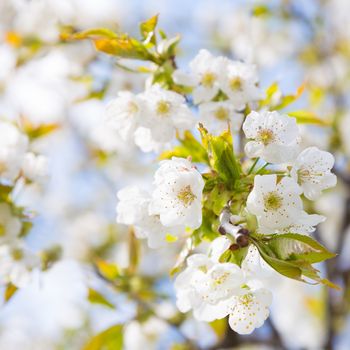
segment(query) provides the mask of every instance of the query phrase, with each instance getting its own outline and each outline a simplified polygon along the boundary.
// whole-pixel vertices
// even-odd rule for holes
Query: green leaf
[[[154,46],[156,43],[155,28],[156,28],[158,21],[158,14],[145,21],[140,24],[140,32],[143,40],[147,42],[151,42]]]
[[[323,120],[317,117],[313,112],[301,110],[296,111],[287,113],[289,116],[294,117],[299,124],[311,124],[321,126],[330,126],[331,124],[329,121]]]
[[[12,283],[8,283],[10,284],[7,284],[4,295],[4,298],[5,302],[8,302],[14,295],[17,292],[18,288],[14,285]]]
[[[222,340],[224,337],[226,333],[228,325],[226,318],[221,318],[223,319],[218,319],[213,321],[209,323],[210,327],[214,330],[215,333],[218,338],[218,340]]]
[[[305,84],[302,84],[297,90],[295,94],[283,96],[279,105],[275,106],[274,109],[277,110],[282,109],[294,102],[301,96],[305,89]]]
[[[276,244],[277,235],[273,235],[272,238],[252,238],[252,242],[257,248],[262,258],[274,269],[281,274],[287,277],[301,281],[306,282],[305,277],[314,281],[335,289],[340,289],[340,287],[328,280],[319,276],[319,271],[312,266],[312,262],[318,262],[333,257],[334,255],[326,250],[325,248],[315,241],[306,236],[295,234],[286,234],[285,240],[295,241],[298,243],[302,242],[302,244],[296,248],[288,242],[288,244],[284,243],[287,241],[281,241]],[[290,250],[295,251],[295,253],[291,253]],[[301,237],[297,239],[296,235]]]
[[[114,304],[113,304],[105,298],[102,294],[95,290],[91,288],[89,288],[88,295],[88,299],[91,303],[103,305],[113,309],[115,309],[115,308]]]
[[[82,350],[122,350],[123,346],[123,329],[122,325],[115,325],[96,335],[84,346]]]
[[[4,201],[8,201],[9,199],[10,194],[13,188],[13,186],[3,185],[5,184],[0,184],[0,200]]]
[[[279,83],[275,82],[268,87],[266,91],[266,95],[265,99],[260,102],[261,106],[261,107],[271,105],[273,102],[273,98],[276,93],[280,91],[279,88],[278,84]]]
[[[235,156],[233,146],[232,136],[230,130],[226,131],[219,136],[214,136],[208,133],[208,131],[200,124],[199,128],[202,138],[202,142],[204,147],[207,151],[210,165],[213,170],[217,172],[220,177],[233,188],[235,180],[240,179],[241,170],[240,166]]]
[[[96,259],[95,261],[95,265],[97,269],[99,274],[104,278],[108,280],[112,281],[119,277],[120,276],[120,272],[118,266],[114,264],[108,262],[101,259]]]
[[[191,155],[193,162],[204,163],[208,163],[208,158],[207,153],[205,149],[201,144],[192,134],[190,131],[185,131],[183,138],[179,138],[180,145],[175,147],[171,150],[163,152],[160,156],[160,159],[170,159],[175,156],[175,157],[179,157],[186,158]]]
[[[153,56],[150,54],[142,43],[135,39],[130,37],[126,34],[122,34],[115,38],[103,38],[93,39],[94,44],[97,50],[102,52],[123,58],[135,59],[144,60],[152,60]]]
[[[268,265],[269,265],[275,270],[281,274],[287,277],[301,281],[302,281],[302,276],[300,268],[299,268],[288,262],[286,262],[273,256],[273,252],[271,255],[271,251],[266,247],[265,248],[263,243],[259,243],[255,241],[252,242],[256,245],[261,256]]]
[[[129,238],[128,242],[129,256],[129,264],[128,269],[131,274],[135,273],[138,267],[140,258],[140,243],[135,234],[134,230],[130,228],[128,238]]]
[[[274,235],[269,241],[269,246],[271,247],[278,257],[284,260],[304,260],[310,263],[314,263],[321,262],[328,259],[334,258],[337,255],[328,251],[325,247],[309,236],[299,234],[291,233],[283,234]]]
[[[219,261],[219,262],[223,263],[227,262],[235,264],[239,266],[241,266],[246,256],[248,251],[248,247],[243,247],[245,248],[240,248],[236,250],[233,251],[229,249],[227,250],[220,256]]]
[[[61,34],[61,38],[65,40],[79,40],[90,39],[105,38],[109,38],[113,39],[118,37],[118,34],[117,34],[109,29],[105,28],[93,28],[87,30],[71,34]]]

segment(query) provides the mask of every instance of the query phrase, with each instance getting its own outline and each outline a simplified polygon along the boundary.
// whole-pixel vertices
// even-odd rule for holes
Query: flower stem
[[[254,162],[250,168],[248,172],[248,175],[250,175],[254,169],[256,165],[260,159],[260,157],[257,157]]]

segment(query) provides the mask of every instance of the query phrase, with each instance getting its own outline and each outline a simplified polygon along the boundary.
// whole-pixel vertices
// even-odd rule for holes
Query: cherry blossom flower
[[[259,227],[259,232],[264,233],[278,233],[294,227],[310,232],[310,228],[322,221],[323,217],[316,215],[310,215],[303,211],[303,205],[300,196],[302,192],[297,183],[291,177],[283,177],[278,183],[276,174],[270,175],[256,175],[254,179],[254,187],[247,200],[247,207],[248,211],[257,216]],[[296,233],[305,233],[299,231]]]
[[[337,180],[335,175],[330,172],[334,164],[334,156],[328,152],[319,150],[317,147],[309,147],[301,152],[294,162],[291,171],[291,175],[294,179],[302,188],[304,195],[311,200],[315,200],[319,198],[323,190],[333,187],[336,185]]]
[[[281,115],[277,112],[271,112],[267,111],[259,112],[252,111],[247,117],[243,124],[243,130],[247,138],[253,140],[246,143],[245,150],[247,156],[251,158],[260,157],[267,162],[274,163],[281,163],[290,161],[295,157],[298,150],[299,136],[299,131],[295,119],[284,115]]]
[[[269,315],[269,307],[272,302],[272,295],[270,291],[264,288],[260,288],[255,290],[247,290],[247,293],[233,297],[232,303],[229,309],[229,326],[235,331],[240,334],[251,334],[255,328],[261,327]]]
[[[186,86],[194,86],[193,95],[194,104],[211,101],[216,96],[220,89],[219,80],[222,74],[225,61],[224,57],[214,57],[209,51],[202,49],[193,60],[189,63],[190,70],[190,74],[184,74],[181,70],[177,70],[173,73],[173,77],[176,83]]]
[[[172,160],[166,160],[160,163],[160,167],[155,174],[155,183],[156,187],[152,195],[152,199],[149,208],[151,215],[159,215],[161,223],[165,226],[183,225],[193,228],[197,228],[201,225],[202,219],[202,191],[204,186],[204,182],[201,175],[191,163],[190,161],[186,159],[173,157]]]
[[[0,121],[0,180],[12,181],[18,176],[20,171],[24,155],[27,149],[28,145],[28,140],[27,136],[23,134],[19,131],[17,127],[10,123],[4,121]]]
[[[190,110],[186,104],[183,96],[172,91],[166,90],[157,85],[153,85],[141,95],[142,99],[145,103],[145,108],[143,111],[141,127],[143,126],[150,129],[152,137],[156,142],[166,143],[172,141],[177,131],[181,133],[186,130],[191,129],[194,125],[194,119]]]
[[[228,96],[230,100],[237,109],[243,109],[245,105],[250,102],[255,101],[262,97],[261,92],[257,85],[258,79],[255,66],[247,64],[242,62],[236,61],[228,61],[225,67],[224,73],[220,76],[220,86],[224,93]]]
[[[117,222],[120,223],[134,226],[136,236],[141,239],[146,238],[148,241],[148,246],[151,248],[158,248],[165,244],[166,233],[177,236],[184,232],[185,228],[182,226],[177,225],[173,227],[167,227],[163,226],[158,215],[150,215],[148,209],[151,199],[150,195],[146,192],[135,186],[131,186],[122,189],[118,193],[119,202],[117,206]]]
[[[233,104],[229,101],[222,101],[218,102],[213,102],[203,103],[199,106],[199,110],[200,120],[209,131],[213,133],[219,134],[228,129],[228,123],[233,131],[237,131],[241,129],[243,119],[243,115],[237,112]]]
[[[106,120],[107,124],[114,128],[121,138],[125,141],[130,140],[133,136],[136,129],[139,125],[140,120],[140,116],[142,109],[142,100],[136,95],[130,92],[126,91],[121,91],[116,98],[109,102],[106,108]]]

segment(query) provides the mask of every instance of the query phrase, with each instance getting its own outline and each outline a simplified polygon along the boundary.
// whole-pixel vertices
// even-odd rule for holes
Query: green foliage
[[[100,333],[96,335],[84,346],[82,350],[122,350],[123,346],[123,326],[118,324],[111,327]]]
[[[208,131],[200,124],[199,130],[201,134],[202,139],[202,143],[207,152],[210,166],[212,170],[216,172],[221,179],[230,187],[233,188],[235,181],[239,179],[242,171],[239,163],[236,158],[234,153],[232,135],[229,129],[219,136],[214,136],[208,133]]]
[[[145,21],[140,24],[140,31],[142,38],[144,41],[144,43],[150,43],[154,45],[156,45],[156,38],[155,29],[157,25],[158,21],[158,14]]]
[[[228,262],[233,263],[239,266],[241,266],[241,265],[244,260],[246,256],[248,251],[248,247],[243,247],[245,248],[240,248],[236,250],[231,250],[229,249],[227,250],[220,256],[219,261],[222,263]]]
[[[16,286],[11,283],[8,283],[5,289],[4,296],[4,301],[7,302],[12,298],[17,291],[19,289]]]
[[[120,276],[120,270],[116,264],[113,264],[101,259],[96,259],[95,261],[95,265],[97,269],[99,274],[105,279],[110,281],[114,281],[116,279]]]
[[[306,282],[305,277],[319,283],[326,285],[332,288],[339,289],[337,285],[319,276],[319,271],[312,266],[312,263],[321,262],[334,257],[335,255],[327,250],[327,249],[310,237],[298,234],[290,233],[286,234],[265,236],[264,235],[252,237],[252,242],[257,248],[261,256],[271,267],[284,276],[301,281]]]
[[[91,303],[103,305],[109,308],[115,309],[114,308],[116,307],[111,302],[107,300],[107,298],[97,291],[91,288],[89,288],[88,295],[88,299]]]
[[[185,131],[183,138],[179,138],[180,145],[175,147],[171,150],[163,152],[160,156],[160,159],[170,159],[175,156],[176,157],[181,157],[186,158],[190,156],[193,162],[204,163],[208,164],[208,156],[206,151],[199,141],[197,141],[190,131]]]
[[[330,126],[331,124],[329,121],[321,119],[315,114],[313,112],[301,110],[290,112],[289,111],[288,115],[295,118],[299,124],[311,124],[321,126]]]

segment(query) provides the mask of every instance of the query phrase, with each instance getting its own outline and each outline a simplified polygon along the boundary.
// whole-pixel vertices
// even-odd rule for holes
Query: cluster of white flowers
[[[119,202],[117,206],[117,222],[128,225],[133,225],[135,229],[135,234],[140,238],[148,238],[148,245],[152,248],[156,248],[164,244],[166,235],[178,236],[185,232],[186,227],[194,229],[198,228],[201,224],[202,220],[202,191],[204,186],[204,182],[201,175],[189,160],[186,159],[173,157],[172,160],[166,160],[161,162],[158,170],[156,171],[154,179],[154,190],[151,194],[135,186],[128,187],[123,189],[118,192],[118,196]]]
[[[40,155],[36,155],[33,153],[28,151],[29,141],[27,136],[23,133],[13,124],[7,121],[0,120],[0,182],[8,182],[12,184],[21,173],[29,180],[33,181],[47,176],[47,169],[48,163],[46,157]]]
[[[23,227],[21,213],[17,213],[15,207],[10,202],[4,201],[0,201],[0,281],[2,284],[11,283],[20,288],[29,281],[30,276],[29,272],[39,265],[39,258],[29,250],[21,240],[21,235]],[[20,131],[16,125],[4,120],[0,121],[0,184],[5,185],[12,189],[14,188],[18,179],[23,178],[27,181],[32,182],[37,182],[47,177],[47,158],[41,155],[37,155],[29,151],[29,141],[28,136]]]
[[[250,140],[245,147],[246,154],[250,157],[255,158],[259,157],[267,162],[275,164],[289,163],[290,176],[266,175],[256,175],[254,179],[254,187],[247,200],[247,209],[258,218],[259,232],[264,233],[275,233],[292,232],[306,234],[315,230],[315,226],[326,219],[322,215],[309,215],[303,210],[302,195],[311,200],[318,199],[322,191],[336,185],[336,176],[330,172],[334,164],[334,155],[314,147],[305,148],[298,156],[300,138],[298,127],[294,118],[274,112],[251,112],[247,117],[243,125],[243,130],[246,136]]]
[[[220,237],[212,242],[208,255],[204,254],[194,254],[187,259],[187,268],[176,277],[175,285],[178,309],[183,312],[187,312],[192,309],[196,319],[209,322],[229,316],[229,324],[232,329],[241,334],[249,334],[256,328],[261,327],[269,314],[269,307],[272,301],[272,294],[266,287],[273,274],[272,270],[262,261],[256,248],[251,246],[241,267],[232,263],[219,263],[220,254],[229,249],[232,243],[227,237]]]
[[[144,152],[159,151],[171,142],[175,137],[177,132],[181,134],[186,130],[190,130],[195,125],[195,120],[183,96],[174,92],[166,90],[157,85],[153,85],[144,92],[140,94],[136,95],[130,92],[119,92],[118,97],[110,102],[107,107],[106,117],[108,125],[115,129],[121,138],[126,142],[134,141]]]
[[[236,131],[240,129],[243,120],[243,116],[240,112],[244,109],[247,103],[254,102],[263,96],[258,86],[258,78],[255,66],[238,61],[233,61],[221,56],[215,57],[206,50],[201,50],[198,54],[189,64],[190,71],[187,74],[180,70],[176,70],[173,75],[175,82],[181,85],[193,87],[193,99],[195,104],[199,104],[199,109],[200,121],[213,132],[219,132],[227,129],[227,123],[230,122],[232,126],[232,130]]]

